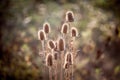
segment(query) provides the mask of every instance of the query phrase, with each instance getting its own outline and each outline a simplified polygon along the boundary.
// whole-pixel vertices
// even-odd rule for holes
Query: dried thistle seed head
[[[62,26],[61,33],[66,34],[68,33],[69,29],[69,24],[68,23],[64,23]]]
[[[55,42],[53,40],[49,40],[48,43],[48,48],[53,49],[56,47]]]
[[[52,54],[48,53],[50,54],[47,54],[46,59],[46,65],[50,67],[53,65],[53,58]]]
[[[69,52],[67,52],[65,56],[65,62],[68,62],[71,66],[73,63],[73,54]]]
[[[70,65],[69,64],[68,62],[65,62],[63,66],[64,69],[68,69]]]
[[[57,60],[58,60],[58,52],[55,52],[54,55],[54,59]]]
[[[43,29],[46,34],[48,34],[50,31],[50,24],[46,22],[43,24]]]
[[[71,36],[73,37],[77,37],[78,36],[78,32],[77,28],[73,27],[71,29]]]
[[[71,22],[75,21],[74,20],[74,15],[72,11],[67,11],[66,14],[66,21]]]
[[[38,39],[41,40],[46,40],[46,35],[44,31],[43,30],[39,30],[38,33]]]
[[[58,47],[59,51],[64,51],[65,49],[65,40],[62,38],[61,37],[58,41]]]

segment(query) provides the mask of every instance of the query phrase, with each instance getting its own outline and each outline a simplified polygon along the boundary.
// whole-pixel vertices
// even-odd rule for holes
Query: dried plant
[[[65,40],[63,38],[59,38],[58,41],[58,50],[60,51],[64,51],[65,49]]]
[[[48,46],[50,49],[54,49],[56,46],[54,41],[53,40],[49,40],[48,42]]]
[[[74,27],[72,27],[71,30],[71,37],[77,37],[78,36],[78,32],[76,28]]]
[[[43,29],[46,34],[50,33],[50,24],[47,22],[46,21],[43,25]]]
[[[43,30],[39,30],[38,33],[38,39],[42,41],[45,40],[46,40],[46,35],[44,31]]]
[[[50,31],[50,24],[47,22],[43,24],[43,30],[39,30],[38,35],[39,40],[42,42],[43,52],[45,52],[48,54],[44,55],[46,63],[47,68],[48,66],[49,72],[49,78],[50,80],[55,79],[53,80],[58,80],[58,75],[60,74],[60,78],[59,79],[62,80],[73,80],[73,78],[74,66],[73,68],[75,58],[76,50],[74,47],[75,36],[76,38],[78,35],[78,33],[77,28],[71,26],[70,23],[74,21],[74,15],[72,11],[67,11],[66,16],[66,22],[64,23],[63,24],[60,31],[58,31],[62,33],[56,37],[58,37],[58,40],[55,41],[55,39],[51,39],[47,36]]]
[[[46,64],[48,67],[52,67],[53,65],[53,58],[52,54],[48,53],[50,54],[47,54],[46,59]]]
[[[69,63],[69,65],[72,65],[73,63],[73,54],[69,52],[67,52],[65,56],[65,62]]]
[[[74,20],[74,15],[72,11],[67,11],[66,14],[66,21],[69,22],[73,22]]]
[[[69,32],[69,24],[68,23],[64,23],[62,26],[61,33],[66,34]]]
[[[53,57],[51,53],[49,53],[46,57],[46,65],[48,66],[49,70],[49,79],[52,80],[52,74],[51,70],[52,72],[53,61]]]

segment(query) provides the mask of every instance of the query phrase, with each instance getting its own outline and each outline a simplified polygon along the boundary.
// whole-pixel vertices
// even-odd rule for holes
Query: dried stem
[[[63,67],[64,55],[64,51],[61,51],[60,55],[61,53],[60,58],[61,56],[60,60],[61,58],[61,72],[60,77],[61,79],[59,80],[63,80]]]
[[[57,61],[55,61],[55,74],[54,77],[55,75],[55,80],[57,80]]]
[[[49,80],[52,80],[52,67],[49,67]]]

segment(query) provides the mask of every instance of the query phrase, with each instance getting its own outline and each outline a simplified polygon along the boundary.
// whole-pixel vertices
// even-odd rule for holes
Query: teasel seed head
[[[43,25],[43,29],[46,34],[50,33],[50,24],[47,22],[46,21]]]
[[[66,14],[66,21],[69,22],[73,22],[74,20],[74,15],[72,11],[67,11]]]
[[[48,48],[53,49],[56,47],[55,42],[53,40],[49,40],[48,43]]]
[[[50,67],[53,65],[53,56],[50,52],[48,55],[47,53],[46,60],[46,64],[49,68]]]
[[[73,27],[71,29],[71,37],[77,37],[78,36],[78,32],[77,28]]]
[[[58,60],[58,52],[55,52],[54,55],[54,60]]]
[[[45,40],[46,40],[46,35],[44,31],[43,30],[39,30],[38,33],[38,39],[42,41]]]
[[[68,23],[64,23],[62,26],[61,33],[66,34],[69,32],[69,24]]]
[[[64,51],[65,49],[65,40],[63,38],[59,38],[58,43],[58,50],[60,51]]]
[[[68,62],[71,66],[73,63],[73,54],[69,52],[67,52],[65,56],[65,62]]]
[[[68,62],[65,62],[63,66],[64,69],[68,69],[70,65],[69,64]]]

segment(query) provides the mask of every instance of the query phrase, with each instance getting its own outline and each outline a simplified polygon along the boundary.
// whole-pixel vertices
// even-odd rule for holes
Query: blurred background
[[[76,59],[75,66],[74,76],[74,80],[120,80],[120,0],[0,0],[0,50],[1,48],[0,55],[0,80],[48,80],[48,73],[42,71],[43,67],[43,64],[41,59],[39,55],[39,53],[41,49],[41,44],[37,37],[37,33],[39,29],[41,29],[44,22],[47,21],[51,24],[51,28],[55,31],[56,28],[62,25],[62,23],[64,20],[64,15],[66,11],[71,10],[74,12],[75,16],[75,22],[73,23],[78,30],[80,35],[77,39],[76,43],[78,44],[77,46],[80,51]],[[54,31],[52,34],[50,35],[54,35]],[[45,75],[46,79],[43,79]]]

